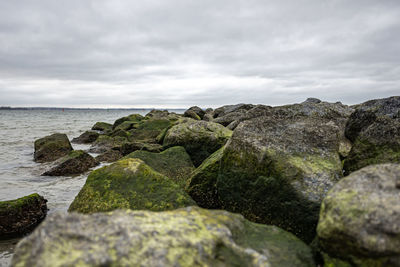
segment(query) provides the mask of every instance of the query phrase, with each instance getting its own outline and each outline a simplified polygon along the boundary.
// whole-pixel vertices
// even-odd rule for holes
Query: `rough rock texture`
[[[104,122],[96,122],[94,126],[90,129],[104,132],[111,131],[112,129],[112,124],[111,124]]]
[[[138,122],[145,118],[139,114],[131,114],[131,115],[117,119],[114,123],[112,127],[113,131],[118,126],[124,122],[128,121],[133,122]]]
[[[119,148],[119,150],[124,156],[129,154],[133,152],[138,150],[151,152],[155,152],[157,153],[162,151],[163,150],[163,146],[159,144],[150,143],[134,142],[125,142],[127,143],[123,143]]]
[[[332,188],[322,203],[319,222],[317,230],[320,244],[325,252],[333,257],[344,259],[356,266],[400,266],[400,165],[396,164],[371,165],[351,174],[340,181]]]
[[[230,113],[235,112],[244,112],[254,107],[254,105],[250,104],[246,104],[240,103],[242,104],[230,105],[226,105],[218,108],[213,111],[213,114],[214,118],[222,117]]]
[[[186,190],[188,193],[196,202],[199,206],[204,207],[211,209],[217,209],[222,207],[218,196],[217,181],[218,175],[220,171],[221,165],[221,161],[223,154],[224,147],[215,152],[200,165],[192,174],[189,180],[189,183]]]
[[[142,160],[153,169],[170,178],[178,184],[184,187],[186,185],[192,171],[195,169],[189,155],[187,154],[186,150],[182,147],[176,146],[178,147],[172,147],[160,153],[153,153],[145,151],[136,151],[124,157],[125,158],[137,158]]]
[[[37,194],[32,194],[15,200],[5,201],[0,201],[0,239],[10,238],[23,235],[33,230],[45,217],[47,213],[47,207],[46,202],[48,201],[41,196]]]
[[[69,211],[75,211],[83,213],[89,213],[109,211],[121,208],[134,209],[146,209],[156,211],[160,211],[174,209],[196,204],[183,190],[180,186],[167,177],[155,171],[139,159],[123,159],[105,167],[95,170],[89,175],[85,184],[69,208]]]
[[[206,158],[225,144],[232,134],[232,131],[214,122],[198,121],[188,118],[169,129],[164,138],[163,144],[165,147],[178,146],[183,146],[190,155],[195,166],[199,166]]]
[[[103,153],[115,148],[115,150],[119,150],[119,149],[124,143],[128,142],[127,138],[118,136],[114,137],[112,137],[105,135],[100,135],[97,139],[92,145],[89,150],[89,152],[96,153]]]
[[[171,126],[172,126],[174,121],[167,119],[146,119],[148,120],[144,120],[139,124],[138,124],[136,128],[129,131],[131,135],[130,137],[130,141],[138,142],[153,143],[157,143],[157,138],[163,131]]]
[[[194,107],[191,107],[187,110],[184,113],[184,117],[190,117],[194,119],[200,119],[200,120],[204,118],[205,113],[201,108],[197,106],[192,106]]]
[[[68,154],[73,149],[68,139],[67,135],[59,133],[54,134],[38,139],[34,143],[34,160],[37,162],[47,162],[55,160]]]
[[[97,161],[102,162],[113,162],[118,160],[122,158],[123,156],[121,152],[117,150],[108,150],[95,158]]]
[[[344,168],[347,174],[372,164],[389,163],[400,163],[400,97],[391,97],[389,98],[372,100],[359,105],[348,121],[346,127],[346,137],[354,143],[350,152],[344,163]]]
[[[99,133],[98,132],[90,131],[86,131],[83,133],[78,137],[73,139],[72,142],[75,143],[84,144],[93,143],[99,137]]]
[[[182,117],[182,116],[177,114],[173,112],[168,112],[168,110],[153,110],[146,114],[145,118],[150,119],[167,119],[171,121],[175,121]]]
[[[53,267],[64,266],[244,266],[315,266],[309,248],[293,235],[274,226],[261,225],[249,222],[239,215],[223,211],[211,211],[193,207],[165,212],[133,211],[116,211],[111,213],[86,215],[78,214],[53,214],[31,235],[19,243],[12,262],[12,266],[49,266]]]
[[[69,154],[58,160],[55,163],[56,166],[52,167],[49,171],[47,171],[41,175],[48,176],[60,176],[73,175],[80,174],[85,172],[91,168],[97,166],[98,162],[89,154],[82,150],[73,150]]]

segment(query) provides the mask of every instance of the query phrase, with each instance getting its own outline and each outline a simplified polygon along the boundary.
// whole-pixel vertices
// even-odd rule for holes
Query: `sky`
[[[400,1],[395,0],[161,0],[132,1],[110,0],[15,0],[0,2],[0,106],[97,107],[147,107],[184,108],[194,105],[206,108],[238,103],[277,105],[304,101],[307,97],[315,97],[326,101],[353,104],[376,98],[400,95]]]

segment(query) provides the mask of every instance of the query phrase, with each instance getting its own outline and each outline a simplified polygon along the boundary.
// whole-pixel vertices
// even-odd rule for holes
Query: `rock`
[[[78,137],[73,139],[72,141],[73,143],[84,144],[93,143],[99,137],[99,133],[92,131],[86,131],[83,133]]]
[[[195,166],[199,166],[206,158],[225,144],[232,134],[233,132],[219,124],[213,122],[199,121],[187,118],[180,123],[170,128],[165,137],[163,143],[164,147],[183,146],[189,154]]]
[[[157,153],[162,151],[163,149],[162,145],[150,143],[134,142],[125,142],[127,143],[123,143],[119,148],[120,153],[121,152],[123,156],[127,155],[135,151],[141,150],[142,151],[154,152]]]
[[[213,121],[214,119],[212,114],[206,113],[203,118],[204,121]]]
[[[175,182],[183,187],[186,185],[192,171],[195,169],[189,155],[187,154],[186,150],[182,147],[176,146],[178,147],[172,147],[160,153],[153,153],[145,151],[136,151],[124,157],[125,158],[135,158],[143,160],[145,164],[149,165],[150,167],[173,180]]]
[[[163,212],[137,211],[122,210],[109,213],[101,213],[88,215],[78,214],[53,214],[31,235],[20,242],[16,249],[11,266],[76,266],[80,265],[95,266],[226,266],[315,266],[310,250],[304,243],[291,234],[276,227],[252,223],[246,220],[242,216],[224,211],[217,211],[205,210],[195,207]]]
[[[147,114],[146,114],[145,118],[149,119],[162,120],[160,119],[164,120],[166,119],[171,121],[175,121],[182,117],[182,116],[177,114],[173,112],[168,112],[168,110],[156,110],[154,109]]]
[[[123,144],[128,142],[127,138],[125,137],[115,136],[117,137],[112,137],[105,135],[100,135],[97,139],[92,145],[89,150],[89,152],[94,153],[104,153],[114,148],[118,151]]]
[[[56,161],[54,167],[42,174],[44,176],[60,176],[75,175],[80,174],[85,172],[91,168],[97,166],[99,163],[89,154],[82,150],[73,150],[66,156]]]
[[[196,112],[192,110],[187,110],[186,112],[185,110],[184,117],[186,117],[191,118],[197,120],[201,120],[200,116],[196,114]]]
[[[99,162],[113,162],[118,160],[122,158],[123,156],[121,152],[117,150],[109,150],[94,158]]]
[[[37,162],[46,162],[53,161],[68,154],[73,149],[68,139],[67,135],[59,133],[54,134],[38,139],[34,143],[34,160]]]
[[[143,120],[136,128],[129,131],[130,135],[130,140],[134,142],[151,143],[157,143],[157,138],[161,133],[162,135],[163,131],[173,125],[174,121],[172,121],[168,119],[146,119],[148,120]]]
[[[240,103],[242,104],[230,105],[226,105],[221,107],[214,110],[213,114],[214,118],[216,118],[224,116],[229,113],[234,112],[246,111],[249,110],[255,106],[250,104],[246,104]]]
[[[116,130],[115,130],[108,136],[115,137],[120,137],[128,139],[130,138],[131,134],[130,132],[120,129]]]
[[[124,122],[127,121],[134,122],[138,122],[144,119],[144,117],[142,115],[138,114],[131,114],[131,115],[117,119],[114,123],[112,127],[113,131],[118,126]]]
[[[136,127],[135,126],[139,124],[139,121],[125,121],[123,122],[117,126],[115,127],[114,131],[122,130],[127,131],[132,129]]]
[[[198,168],[199,173],[191,181],[189,191],[202,207],[213,208],[221,208],[240,213],[249,219],[256,222],[276,225],[292,232],[309,243],[314,238],[320,204],[327,192],[342,176],[342,166],[339,154],[339,147],[341,140],[342,130],[335,122],[311,111],[309,116],[298,114],[294,116],[293,109],[298,107],[289,107],[264,108],[265,115],[241,122],[224,148],[221,156],[217,154],[215,160],[205,163],[210,164],[206,169]]]
[[[346,137],[354,143],[348,156],[344,162],[344,168],[346,175],[352,172],[372,164],[390,163],[400,163],[400,97],[391,97],[389,98],[372,100],[362,104],[358,105],[356,111],[351,114],[346,126]]]
[[[112,129],[112,124],[111,124],[104,122],[96,122],[94,126],[90,129],[104,132],[111,131]]]
[[[201,108],[197,106],[192,106],[194,107],[191,107],[187,110],[185,111],[184,116],[185,117],[190,117],[194,119],[200,119],[200,120],[204,118],[205,113]]]
[[[41,196],[37,194],[33,194],[14,200],[4,201],[0,201],[0,240],[2,239],[11,238],[27,234],[35,228],[45,217],[47,213],[47,207],[46,202],[48,201]]]
[[[122,208],[131,209],[144,209],[156,211],[169,210],[196,204],[179,186],[167,177],[155,171],[139,159],[122,159],[108,166],[92,171],[88,177],[85,184],[74,200],[68,210],[84,213],[104,212]]]
[[[200,165],[192,174],[189,180],[189,184],[186,191],[199,206],[211,209],[217,209],[222,207],[222,204],[220,203],[217,191],[217,180],[221,165],[221,161],[223,154],[223,147],[215,152]]]
[[[323,250],[333,258],[337,258],[348,261],[353,266],[400,266],[400,190],[395,185],[400,179],[400,164],[382,164],[369,166],[353,173],[339,181],[330,191],[322,203],[320,217],[317,230],[320,244]]]

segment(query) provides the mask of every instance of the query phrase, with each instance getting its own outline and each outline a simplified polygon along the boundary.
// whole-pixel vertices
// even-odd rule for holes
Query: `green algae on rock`
[[[349,154],[344,163],[344,167],[346,174],[362,168],[368,165],[386,163],[400,163],[400,97],[388,97],[390,98],[372,100],[359,105],[354,113],[350,117],[346,126],[346,137],[354,143],[352,149]]]
[[[100,135],[97,139],[92,145],[89,150],[89,152],[96,153],[103,153],[108,151],[111,149],[116,148],[118,151],[121,146],[121,145],[129,141],[126,139],[128,138],[119,136],[111,137],[107,135]]]
[[[53,214],[31,235],[21,241],[17,247],[11,266],[17,267],[30,266],[139,266],[280,266],[315,266],[310,248],[293,235],[277,227],[257,224],[248,221],[240,215],[218,210],[206,210],[196,207],[188,207],[183,209],[161,212],[120,210],[105,214],[101,213],[86,215],[73,213],[67,214]]]
[[[204,112],[200,107],[196,106],[192,106],[192,107],[185,111],[183,116],[186,117],[192,118],[196,120],[202,120],[205,114],[205,110]]]
[[[170,178],[178,184],[184,187],[187,183],[189,177],[194,168],[193,164],[189,156],[184,148],[178,146],[176,147],[172,147],[160,153],[154,153],[146,151],[135,151],[124,157],[124,159],[129,158],[137,158],[143,160],[145,164],[149,165],[153,169]]]
[[[70,143],[66,134],[56,133],[51,135],[38,139],[34,142],[34,160],[37,162],[47,162],[55,160],[68,154],[73,149]]]
[[[333,258],[337,258],[348,261],[353,266],[400,266],[400,164],[382,164],[369,166],[354,172],[337,183],[330,191],[322,203],[317,231],[320,244],[323,250]]]
[[[213,122],[199,121],[187,118],[185,118],[169,129],[164,138],[163,144],[165,147],[178,146],[183,146],[190,155],[195,166],[198,166],[209,156],[224,145],[232,135],[232,131],[219,124]]]
[[[73,150],[69,154],[58,160],[55,163],[56,166],[52,167],[49,171],[47,171],[41,175],[46,176],[60,176],[73,175],[80,174],[85,172],[91,168],[97,166],[99,163],[90,155],[86,152],[82,150]]]
[[[169,210],[196,204],[183,190],[180,186],[167,177],[157,172],[147,165],[140,159],[122,159],[108,166],[95,170],[89,175],[85,184],[74,200],[68,210],[84,213],[89,213],[109,211],[122,208],[129,209],[146,209],[154,211],[158,211]]]
[[[79,137],[72,139],[72,142],[75,143],[82,144],[86,144],[93,143],[99,137],[99,133],[94,131],[86,131],[79,136]]]
[[[44,219],[47,213],[47,207],[46,202],[48,201],[41,196],[35,193],[15,200],[4,201],[0,201],[0,239],[4,239],[9,238],[20,236],[30,232]]]
[[[95,159],[100,162],[113,162],[118,160],[122,158],[123,156],[121,152],[117,150],[109,150],[97,156]]]
[[[113,130],[117,128],[118,126],[127,121],[132,122],[138,122],[144,119],[144,117],[142,115],[138,114],[131,114],[131,115],[117,119],[114,123],[112,127]]]
[[[91,129],[94,130],[105,132],[111,131],[112,129],[112,124],[111,124],[104,122],[96,122]]]

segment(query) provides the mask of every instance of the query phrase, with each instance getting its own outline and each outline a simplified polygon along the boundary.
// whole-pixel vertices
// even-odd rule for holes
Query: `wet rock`
[[[66,156],[56,161],[54,167],[42,174],[44,176],[60,176],[75,175],[83,173],[89,170],[89,169],[98,165],[98,162],[91,156],[83,150],[73,150]]]
[[[156,119],[151,119],[143,120],[136,128],[129,131],[131,135],[130,137],[130,141],[134,142],[151,143],[157,143],[158,137],[161,134],[167,129],[173,125],[174,121],[174,120],[165,119],[161,119],[155,118]]]
[[[141,159],[122,159],[108,166],[92,171],[88,177],[85,184],[74,200],[68,210],[84,213],[89,213],[109,211],[122,208],[129,209],[143,209],[157,211],[169,210],[192,205],[196,203],[184,192],[182,188],[167,177],[157,172],[147,165]]]
[[[164,147],[183,146],[189,154],[195,166],[199,166],[202,162],[205,159],[224,145],[233,133],[228,129],[219,124],[213,122],[199,121],[187,118],[169,129],[164,139],[163,143]]]
[[[122,158],[123,156],[121,152],[117,150],[109,150],[99,155],[95,158],[98,162],[114,162]]]
[[[205,110],[204,112],[200,107],[196,106],[192,106],[194,107],[191,107],[187,110],[185,111],[184,116],[184,117],[188,117],[198,120],[204,119],[203,118],[205,114]]]
[[[105,132],[111,131],[112,129],[112,124],[111,124],[104,122],[96,122],[94,126],[90,129],[95,130]]]
[[[163,149],[162,145],[152,143],[132,142],[125,142],[127,143],[123,143],[119,148],[119,150],[123,156],[127,155],[135,151],[144,151],[153,152],[157,153],[162,151]]]
[[[73,139],[72,141],[73,143],[84,144],[93,143],[99,137],[99,133],[92,131],[86,131],[83,133],[78,137]]]
[[[47,213],[47,207],[46,202],[48,201],[41,196],[37,194],[33,194],[14,200],[4,201],[0,201],[0,239],[12,238],[26,234],[33,230],[45,217]]]
[[[109,213],[101,213],[88,215],[78,214],[53,214],[31,235],[19,243],[12,261],[12,266],[75,266],[83,264],[90,266],[268,266],[315,266],[309,248],[293,235],[274,226],[261,225],[249,222],[239,215],[223,211],[215,211],[205,210],[195,207],[163,212],[137,211],[122,210]]]
[[[386,163],[400,163],[400,97],[391,97],[389,98],[372,100],[359,105],[354,113],[350,117],[346,126],[346,137],[353,142],[352,148],[344,163],[344,167],[346,174],[362,168],[368,165]]]
[[[35,141],[34,146],[34,160],[37,162],[46,162],[53,161],[68,154],[73,149],[68,139],[67,135],[59,133],[56,133],[51,135],[41,138]]]
[[[322,204],[319,223],[317,228],[320,245],[330,257],[348,261],[353,266],[400,266],[400,190],[395,185],[400,179],[400,164],[382,164],[369,166],[353,173],[339,181],[329,192]]]
[[[143,160],[145,164],[149,165],[153,169],[168,177],[183,187],[185,186],[191,173],[195,169],[189,155],[187,154],[186,150],[182,147],[176,146],[178,147],[172,147],[160,153],[155,153],[144,151],[136,151],[124,157],[125,158],[135,158]]]
[[[142,115],[138,114],[131,114],[131,115],[117,119],[114,123],[112,127],[113,130],[117,128],[118,126],[127,121],[132,122],[138,122],[144,119],[144,117]]]
[[[105,135],[100,135],[97,139],[92,145],[89,150],[89,152],[94,153],[104,153],[114,148],[117,150],[125,143],[130,142],[126,139],[128,138],[118,136],[114,137],[112,137]]]

